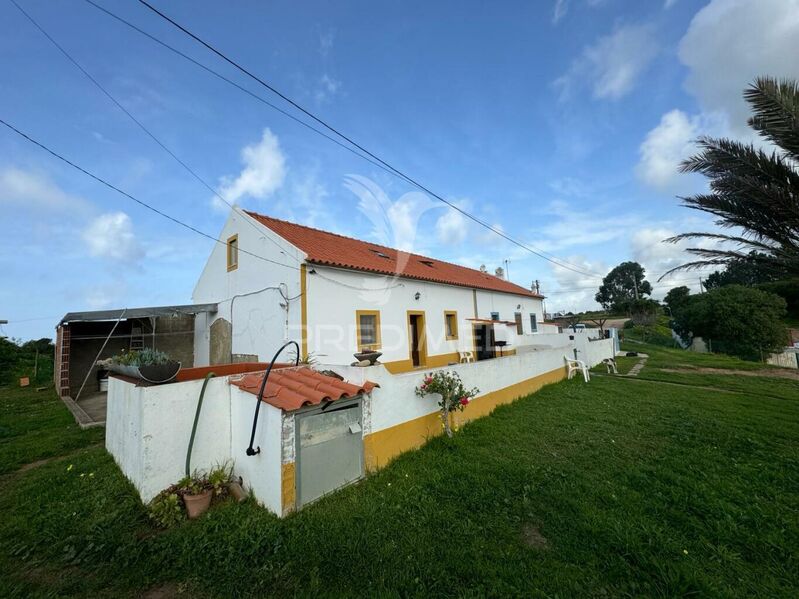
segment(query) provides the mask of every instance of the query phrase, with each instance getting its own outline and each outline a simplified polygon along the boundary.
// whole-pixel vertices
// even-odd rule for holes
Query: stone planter
[[[355,353],[354,356],[358,361],[368,361],[372,366],[383,353],[376,351],[367,351],[365,352]]]
[[[210,488],[197,495],[183,495],[183,500],[186,507],[187,513],[189,519],[196,519],[209,509],[213,495],[213,492]]]
[[[110,371],[134,378],[141,379],[147,382],[155,384],[161,384],[171,382],[176,376],[181,367],[181,362],[171,361],[165,364],[136,366],[116,364],[111,363],[108,367]]]

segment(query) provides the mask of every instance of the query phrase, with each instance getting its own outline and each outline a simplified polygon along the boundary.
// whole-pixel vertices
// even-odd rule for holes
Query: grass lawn
[[[799,399],[799,380],[762,376],[746,376],[742,372],[757,375],[758,372],[780,370],[779,367],[758,362],[746,361],[721,354],[703,354],[656,346],[627,343],[623,346],[625,350],[646,352],[649,357],[639,375],[639,379],[657,380],[734,391],[745,394],[754,393],[759,396],[768,396],[787,399]],[[789,368],[789,372],[797,372]]]
[[[612,377],[594,377],[589,385],[575,380],[552,385],[463,428],[453,440],[437,438],[418,451],[404,455],[384,470],[281,521],[251,503],[218,505],[203,518],[164,532],[152,528],[136,495],[97,440],[96,431],[80,432],[65,425],[69,416],[53,396],[15,391],[0,395],[4,428],[10,426],[29,400],[45,416],[29,420],[23,433],[2,438],[2,464],[18,464],[27,450],[30,461],[66,452],[68,456],[3,476],[0,485],[0,596],[134,596],[150,591],[205,596],[337,596],[346,595],[431,596],[727,596],[796,597],[799,593],[799,393],[780,399],[760,395],[762,378],[739,378],[747,393],[735,394]],[[697,355],[682,353],[680,358],[691,364]]]

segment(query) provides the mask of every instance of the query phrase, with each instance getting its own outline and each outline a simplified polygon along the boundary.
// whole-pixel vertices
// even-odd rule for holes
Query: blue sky
[[[160,8],[374,152],[495,227],[588,272],[602,274],[624,259],[639,260],[650,273],[659,274],[683,260],[682,248],[659,243],[673,233],[710,227],[707,217],[680,207],[675,195],[701,191],[704,182],[675,172],[677,162],[691,153],[691,140],[702,133],[749,139],[740,92],[757,74],[799,77],[799,0],[695,1],[552,0],[532,2],[268,3],[158,2]],[[510,278],[523,286],[539,278],[550,309],[589,309],[598,279],[564,269],[525,252],[424,197],[408,185],[356,157],[174,55],[79,0],[18,2],[135,116],[223,196],[249,209],[361,238],[406,247],[444,259],[491,270],[510,259]],[[0,127],[0,200],[4,223],[0,249],[0,319],[8,319],[2,334],[25,338],[53,335],[53,326],[65,311],[187,302],[213,242],[183,230],[106,189]],[[3,58],[0,117],[139,198],[216,236],[227,210],[88,81],[7,1],[0,3],[0,52]],[[96,1],[271,101],[280,102],[134,2]],[[374,198],[359,197],[356,178],[366,178],[382,190],[391,227],[374,227]],[[690,273],[656,285],[655,296],[698,277]]]

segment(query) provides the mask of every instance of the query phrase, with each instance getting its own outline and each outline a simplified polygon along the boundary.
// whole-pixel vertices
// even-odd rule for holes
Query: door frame
[[[480,348],[478,347],[477,340],[476,329],[479,327],[485,327],[488,338],[486,341],[490,340],[491,333],[493,332],[488,329],[494,325],[484,322],[476,323],[472,322],[472,337],[475,361],[480,361]],[[487,349],[490,346],[492,355],[490,358],[484,358],[487,359],[494,359],[496,356],[496,351],[494,346],[486,345]]]
[[[424,310],[407,310],[406,316],[407,324],[408,338],[409,358],[412,368],[422,368],[426,367],[428,355],[427,349],[426,326],[426,315]],[[420,316],[421,324],[418,337],[419,343],[419,360],[420,362],[418,366],[413,366],[413,339],[411,321],[412,316]]]
[[[363,396],[359,395],[350,399],[338,400],[312,406],[302,407],[294,413],[294,448],[295,452],[294,493],[294,511],[298,510],[306,505],[310,505],[329,494],[364,479],[366,474],[363,426]],[[360,412],[359,420],[361,428],[360,456],[361,460],[361,476],[305,504],[300,504],[301,490],[301,470],[302,466],[300,458],[301,454],[300,421],[304,417],[351,408],[356,405]]]

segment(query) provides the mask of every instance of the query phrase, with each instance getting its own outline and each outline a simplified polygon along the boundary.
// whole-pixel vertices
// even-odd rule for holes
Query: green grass
[[[733,391],[751,396],[767,396],[786,399],[799,399],[799,381],[766,376],[746,376],[738,374],[723,373],[723,370],[746,371],[756,375],[759,371],[779,369],[778,367],[758,362],[747,361],[721,354],[701,354],[678,349],[668,349],[653,345],[633,344],[625,344],[623,349],[647,353],[649,357],[644,367],[638,375],[640,379],[656,380]],[[700,372],[702,368],[718,369],[718,373]],[[675,368],[684,372],[668,372]]]
[[[743,395],[598,376],[587,385],[576,380],[555,384],[464,427],[452,441],[437,437],[421,450],[405,454],[379,473],[282,520],[251,503],[217,505],[202,519],[162,533],[151,527],[134,491],[102,447],[90,447],[24,472],[7,475],[0,483],[0,596],[134,596],[164,585],[202,596],[529,596],[740,596],[796,597],[799,592],[799,515],[799,398],[775,399],[758,395],[760,379],[741,379],[750,391]],[[55,444],[62,423],[51,415],[62,408],[50,395],[49,417],[26,433]],[[532,527],[545,537],[547,547],[530,547],[524,540]],[[0,395],[3,405],[25,401],[21,395]],[[86,435],[86,446],[95,442],[90,430]]]
[[[104,428],[81,431],[63,404],[55,398],[53,390],[49,389],[38,392],[31,388],[6,387],[0,389],[0,475],[13,471],[26,463],[61,455],[94,444],[101,443],[104,438]]]
[[[618,374],[627,374],[634,365],[640,361],[640,358],[634,357],[628,357],[621,355],[616,358],[616,363]],[[601,363],[591,369],[592,372],[601,373],[607,373],[607,369],[605,365]]]

